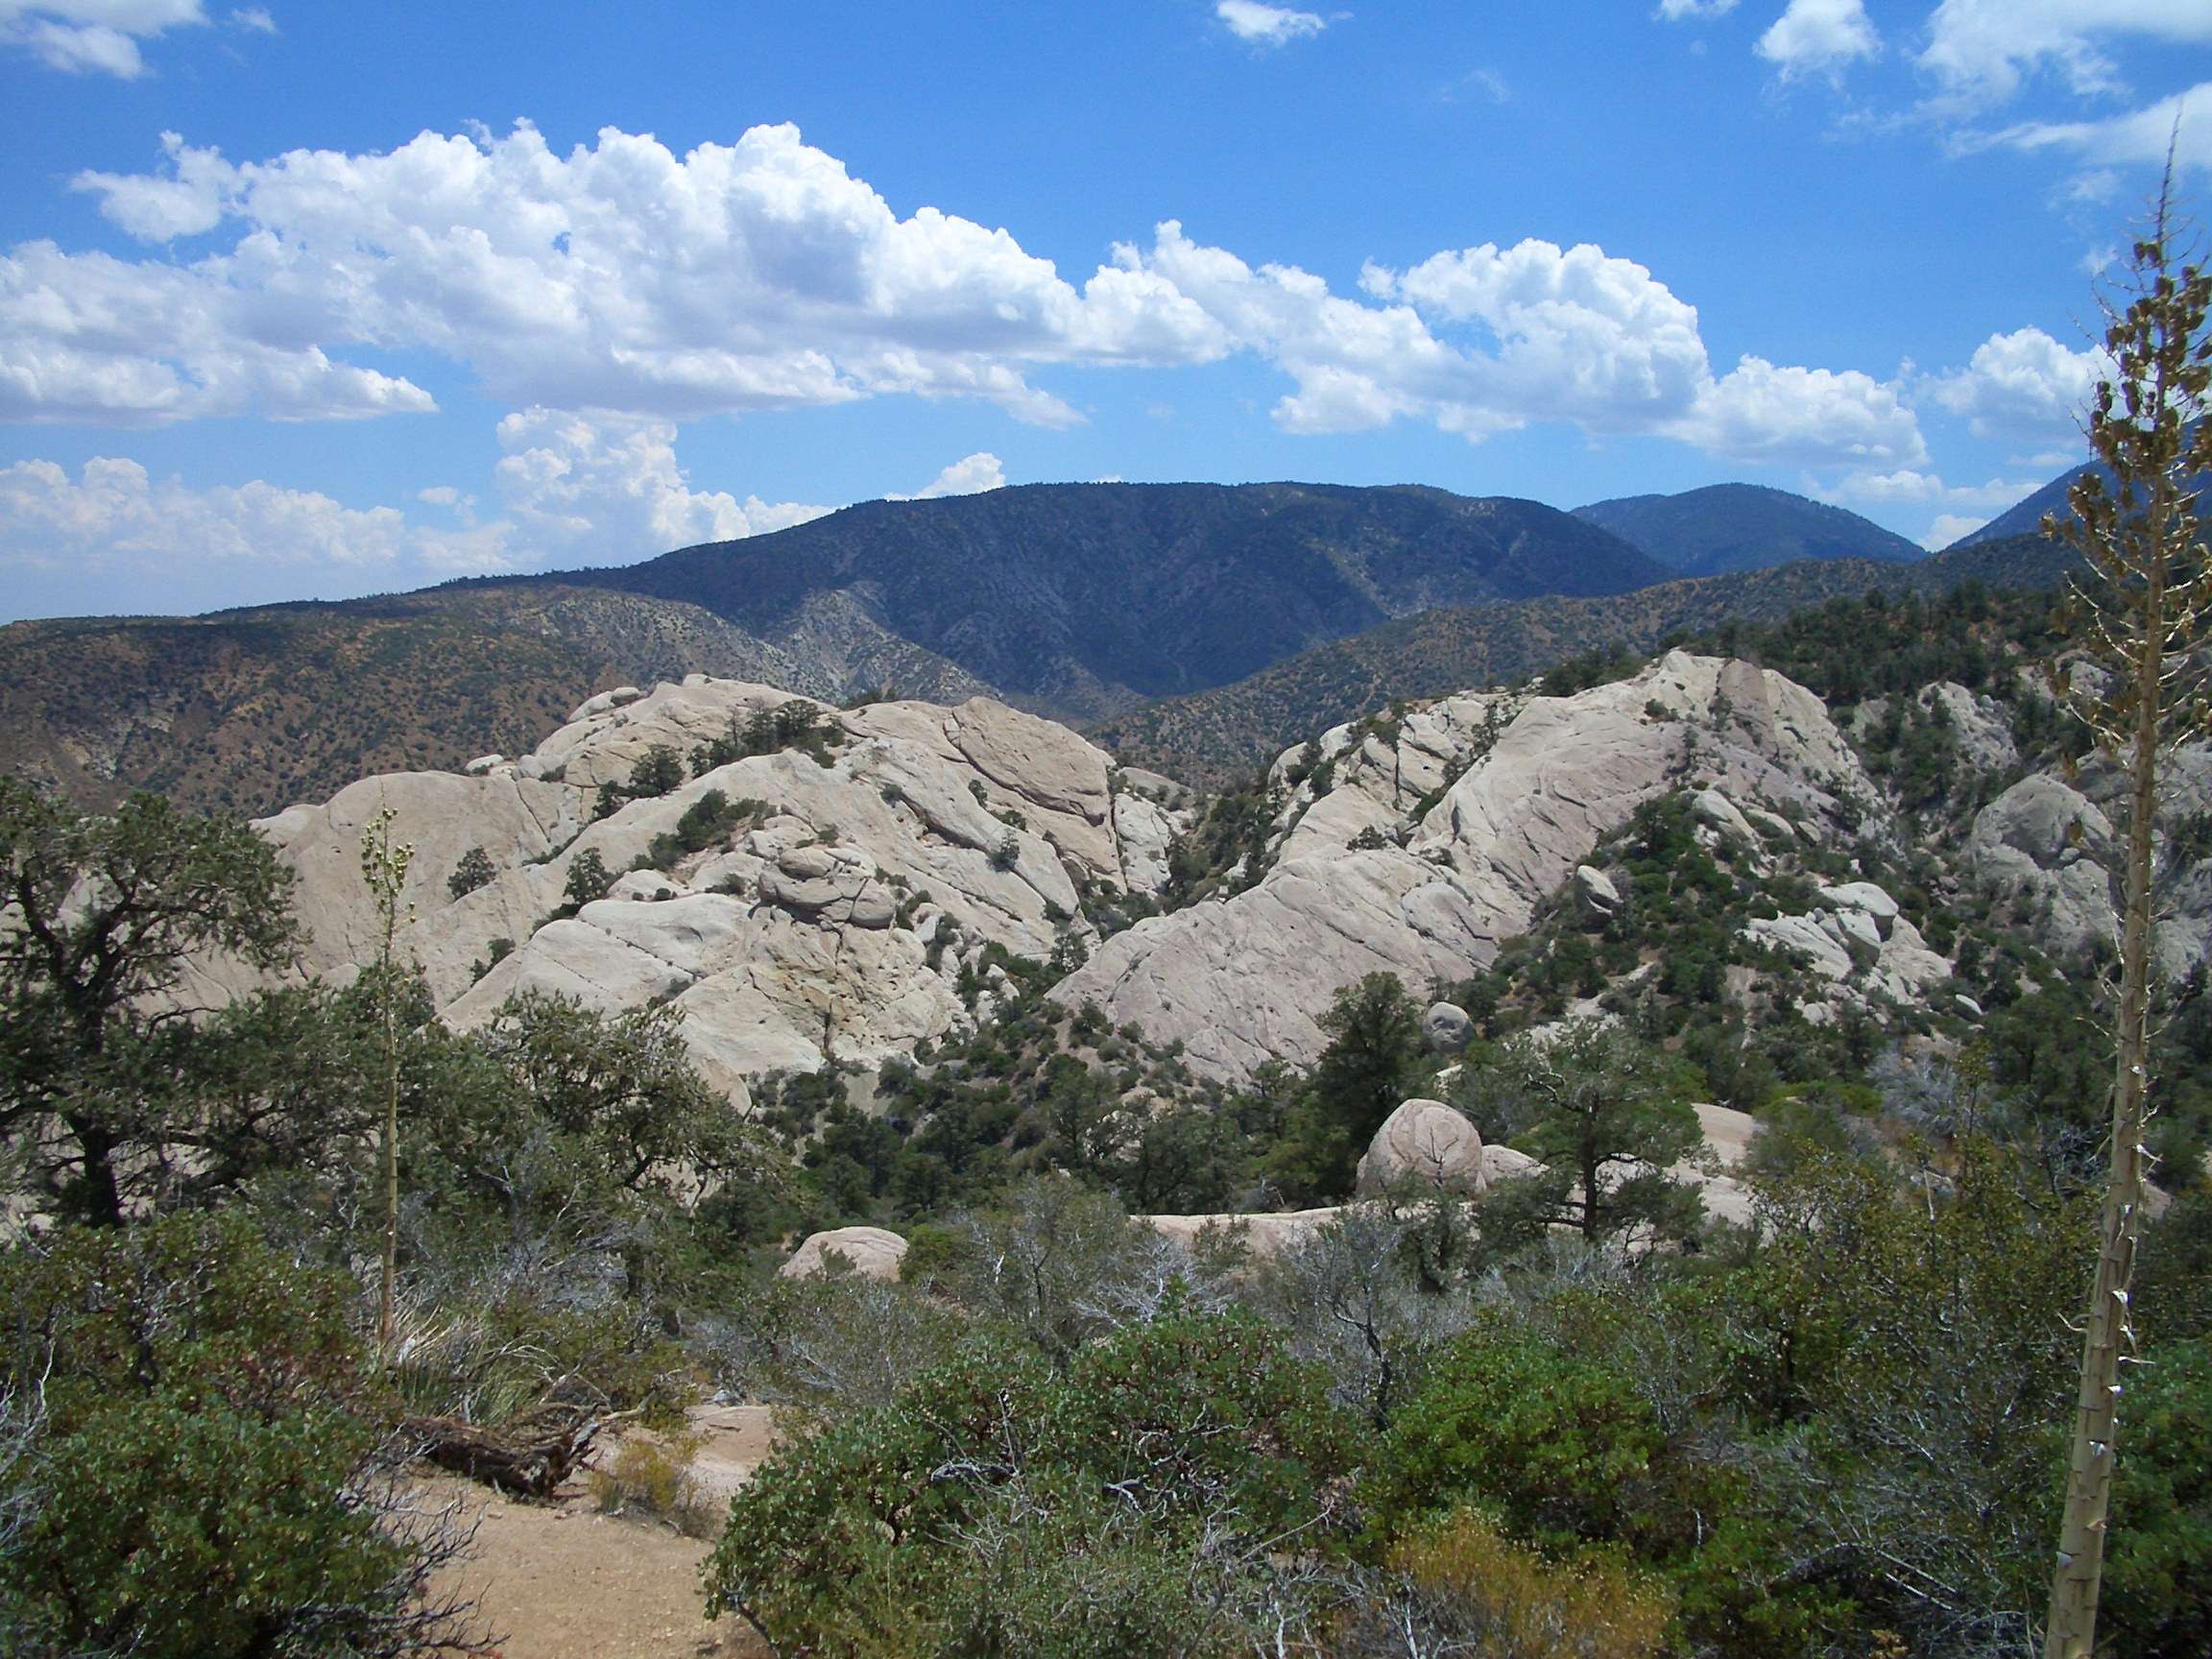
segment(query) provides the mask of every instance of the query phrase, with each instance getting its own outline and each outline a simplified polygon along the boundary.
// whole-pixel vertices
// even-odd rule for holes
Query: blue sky
[[[685,542],[770,530],[854,500],[1067,479],[1415,482],[1559,504],[1742,479],[1819,494],[1936,545],[2004,507],[2077,457],[2073,417],[2096,378],[2094,276],[2152,188],[2179,108],[2182,188],[2200,204],[2212,169],[2212,5],[2203,0],[1656,0],[1656,4],[1281,6],[1251,0],[1127,0],[1113,9],[1002,5],[226,5],[223,0],[0,0],[0,616],[178,610],[395,589],[465,573],[632,561]]]

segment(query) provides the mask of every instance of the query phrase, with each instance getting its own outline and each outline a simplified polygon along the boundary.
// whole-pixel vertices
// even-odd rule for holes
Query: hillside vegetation
[[[1577,651],[1535,687],[1400,700],[1211,799],[1119,770],[1065,730],[993,704],[823,706],[706,679],[599,704],[493,774],[373,777],[256,834],[143,799],[102,820],[0,784],[0,841],[16,902],[88,961],[116,945],[129,971],[89,1000],[19,924],[0,930],[0,1128],[39,1237],[0,1248],[0,1287],[24,1334],[0,1355],[1,1645],[79,1654],[489,1651],[497,1635],[435,1590],[464,1540],[409,1504],[404,1455],[422,1449],[524,1494],[609,1421],[655,1427],[593,1479],[603,1503],[714,1537],[708,1604],[783,1651],[1091,1656],[1483,1654],[1996,1659],[2032,1640],[2044,1592],[2098,1156],[2096,849],[2112,783],[2039,674],[2061,650],[2046,594],[1838,594],[1777,623],[1716,622],[1700,652]],[[2105,1618],[2123,1650],[2165,1659],[2204,1650],[2212,1372],[2212,1028],[2201,960],[2212,927],[2211,764],[2192,749],[2163,838],[2170,912],[2154,1136],[2165,1185],[2134,1290],[2145,1360],[2116,1501]],[[790,1431],[733,1501],[687,1483],[684,1417],[707,1389],[775,1404]],[[380,1355],[373,1332],[386,1080],[397,1089],[399,1346]],[[357,854],[377,808],[415,854],[390,897],[399,949],[382,958]],[[69,905],[85,870],[169,912],[165,931],[116,934],[118,911]],[[223,1005],[193,1025],[157,1018],[158,994],[186,985]],[[239,974],[296,949],[308,979]],[[1146,974],[1166,986],[1156,1025],[1133,998]]]
[[[1771,623],[1835,599],[1873,592],[1936,594],[1971,584],[2008,590],[2044,591],[2059,586],[2071,565],[2070,556],[2037,536],[1956,550],[1911,565],[1853,560],[1803,563],[1730,576],[1671,582],[1621,595],[1577,599],[1556,597],[1439,610],[1397,620],[1288,659],[1236,684],[1187,697],[1167,699],[1088,728],[1091,736],[1128,763],[1162,770],[1194,784],[1216,787],[1248,774],[1312,732],[1375,712],[1396,698],[1433,698],[1466,685],[1518,684],[1595,648],[1647,654],[1671,636],[1719,638],[1724,622]]]

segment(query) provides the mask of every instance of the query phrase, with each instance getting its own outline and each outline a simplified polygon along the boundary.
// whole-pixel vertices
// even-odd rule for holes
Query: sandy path
[[[765,1652],[737,1621],[706,1622],[697,1570],[712,1547],[651,1519],[601,1515],[579,1479],[563,1488],[557,1504],[525,1504],[457,1479],[440,1479],[428,1484],[441,1497],[460,1494],[479,1520],[473,1556],[445,1580],[475,1599],[484,1621],[502,1637],[502,1659],[758,1659]],[[701,1483],[717,1492],[734,1491],[766,1453],[772,1432],[764,1407],[702,1407],[692,1421],[708,1437],[694,1467]]]

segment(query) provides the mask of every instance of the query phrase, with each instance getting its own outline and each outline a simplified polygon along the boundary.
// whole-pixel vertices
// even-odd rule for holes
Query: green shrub
[[[1654,1415],[1629,1377],[1601,1362],[1567,1354],[1540,1335],[1491,1319],[1466,1334],[1433,1362],[1425,1384],[1400,1412],[1385,1437],[1369,1487],[1377,1525],[1388,1531],[1471,1503],[1492,1509],[1518,1537],[1557,1543],[1621,1537],[1664,1441]]]
[[[451,1609],[429,1599],[425,1580],[454,1549],[391,1513],[390,1402],[365,1379],[364,1357],[347,1325],[349,1281],[291,1266],[238,1218],[176,1217],[131,1230],[63,1231],[0,1258],[0,1303],[13,1310],[4,1382],[19,1397],[43,1394],[41,1497],[14,1549],[0,1554],[0,1608],[12,1606],[31,1633],[30,1651],[131,1653],[156,1659],[339,1652],[422,1653],[457,1631]]]
[[[782,1650],[869,1654],[958,1652],[1088,1656],[1240,1652],[1235,1608],[1260,1600],[1268,1576],[1341,1544],[1340,1508],[1357,1444],[1315,1370],[1286,1358],[1279,1337],[1245,1317],[1170,1313],[1150,1326],[1126,1327],[1078,1354],[1058,1378],[1029,1350],[983,1336],[913,1382],[891,1405],[837,1418],[812,1435],[781,1445],[733,1504],[729,1527],[705,1572],[710,1613],[737,1612]]]

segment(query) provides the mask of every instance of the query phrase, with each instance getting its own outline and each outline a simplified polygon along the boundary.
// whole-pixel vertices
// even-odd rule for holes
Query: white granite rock
[[[1361,1197],[1379,1197],[1409,1183],[1472,1198],[1486,1190],[1480,1135],[1463,1115],[1441,1101],[1412,1098],[1402,1103],[1377,1131],[1357,1168],[1356,1190]]]
[[[810,1234],[779,1270],[780,1277],[794,1279],[828,1276],[833,1269],[832,1257],[841,1258],[844,1265],[859,1278],[881,1281],[897,1281],[909,1245],[906,1239],[887,1230],[870,1226],[853,1226]]]

